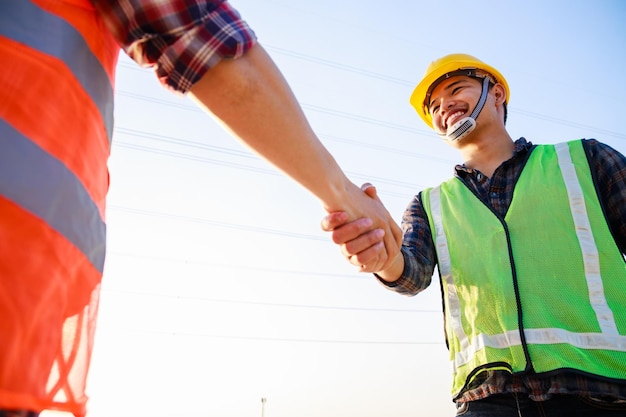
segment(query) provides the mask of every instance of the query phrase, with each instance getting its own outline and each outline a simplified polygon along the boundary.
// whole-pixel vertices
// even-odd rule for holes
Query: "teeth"
[[[446,128],[450,126],[450,121],[452,121],[457,117],[464,114],[464,112],[462,111],[457,111],[449,116],[446,120]]]

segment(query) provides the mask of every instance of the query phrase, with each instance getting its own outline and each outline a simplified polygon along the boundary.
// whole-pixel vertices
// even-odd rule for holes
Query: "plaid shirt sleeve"
[[[103,19],[106,25],[128,55],[141,66],[154,67],[157,77],[167,87],[184,94],[212,67],[224,58],[239,58],[256,43],[256,35],[233,7],[225,0],[91,0]]]
[[[592,172],[595,178],[599,192],[599,197],[606,215],[611,232],[622,254],[626,254],[626,157],[619,152],[608,145],[593,139],[585,139],[583,143],[591,165]]]
[[[414,197],[405,211],[402,219],[403,239],[401,253],[404,258],[404,269],[399,279],[393,282],[386,282],[376,275],[377,279],[385,286],[393,291],[410,296],[415,295],[428,287],[431,283],[432,277],[436,263],[436,254],[428,220],[421,202],[420,195]]]

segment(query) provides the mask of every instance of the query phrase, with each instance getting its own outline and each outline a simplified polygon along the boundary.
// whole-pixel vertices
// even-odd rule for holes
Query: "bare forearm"
[[[327,211],[344,211],[350,220],[365,217],[372,219],[373,228],[384,229],[384,249],[375,266],[382,269],[398,254],[401,237],[401,232],[383,205],[378,201],[371,198],[350,181],[314,133],[292,91],[273,61],[261,46],[257,44],[241,58],[234,60],[224,60],[209,71],[190,90],[192,98],[224,124],[234,135],[319,198]]]
[[[262,47],[257,44],[242,58],[235,60],[224,60],[208,72],[191,90],[191,97],[224,124],[234,135],[267,160],[302,185],[320,199],[327,210],[345,209],[345,196],[356,188],[343,173],[332,156],[320,142],[308,122],[290,88],[278,69]]]

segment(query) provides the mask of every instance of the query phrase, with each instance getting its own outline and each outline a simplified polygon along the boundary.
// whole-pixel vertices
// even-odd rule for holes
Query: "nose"
[[[443,97],[441,99],[440,97],[439,114],[442,116],[444,116],[450,108],[454,106],[455,103],[454,100]]]
[[[443,118],[447,113],[447,111],[455,105],[455,100],[448,98],[441,97],[437,99],[435,104],[431,105],[431,108],[436,108],[436,110],[431,113],[431,117]]]

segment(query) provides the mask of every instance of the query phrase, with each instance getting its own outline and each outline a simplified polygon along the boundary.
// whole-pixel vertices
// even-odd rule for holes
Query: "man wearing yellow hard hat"
[[[453,140],[458,140],[467,135],[473,129],[476,120],[486,101],[489,89],[492,85],[499,83],[504,89],[504,101],[503,105],[505,112],[509,97],[509,87],[504,77],[494,68],[469,55],[463,54],[450,54],[431,63],[428,68],[425,76],[415,89],[409,100],[422,119],[428,126],[437,130],[433,123],[433,118],[430,107],[434,104],[432,95],[434,88],[444,80],[458,76],[463,76],[480,80],[482,87],[480,98],[470,114],[454,125],[450,127],[444,135]]]
[[[453,372],[451,393],[459,415],[470,417],[569,416],[626,416],[626,261],[626,158],[614,149],[594,139],[575,140],[554,145],[535,145],[523,138],[512,140],[505,127],[510,91],[506,79],[497,69],[467,54],[452,54],[432,62],[411,96],[410,103],[428,126],[460,152],[464,162],[456,166],[453,178],[414,197],[403,215],[403,247],[389,268],[381,269],[382,257],[379,233],[367,231],[367,218],[347,223],[345,213],[330,213],[321,224],[341,247],[343,255],[362,272],[373,272],[384,286],[401,294],[414,295],[427,288],[437,266],[444,303],[445,336]],[[375,199],[375,187],[366,190]]]

